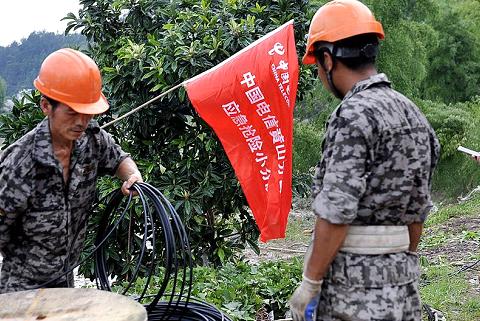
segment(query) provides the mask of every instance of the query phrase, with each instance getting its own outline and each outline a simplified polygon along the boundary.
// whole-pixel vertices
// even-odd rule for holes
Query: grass
[[[448,321],[469,321],[480,320],[480,296],[472,294],[471,288],[464,273],[455,274],[455,270],[447,261],[442,264],[435,263],[422,266],[423,273],[421,285],[420,289],[422,301],[438,310],[442,311]]]
[[[308,233],[314,228],[315,217],[313,213],[312,213],[306,217],[301,216],[291,217],[288,222],[285,241],[290,242],[295,241],[293,242],[309,243],[311,239],[311,233]]]
[[[450,219],[457,217],[469,217],[479,215],[480,211],[480,192],[472,195],[471,199],[465,202],[458,204],[454,204],[442,206],[435,212],[430,214],[427,220],[425,227],[429,228],[440,224],[444,223]]]
[[[449,234],[443,231],[436,231],[436,232],[429,234],[423,236],[422,239],[421,243],[419,245],[419,249],[427,249],[436,248],[443,245],[449,240],[451,239]]]
[[[443,253],[430,263],[422,256],[422,280],[420,289],[423,302],[443,312],[448,321],[469,321],[480,320],[480,295],[472,287],[468,280],[474,272],[478,275],[478,268],[467,272],[457,273],[459,267],[452,264],[448,257],[448,253]],[[419,246],[420,250],[436,248],[454,240],[459,242],[466,241],[478,241],[480,237],[480,231],[449,231],[441,228],[452,220],[457,218],[480,217],[480,193],[476,192],[468,201],[460,203],[442,206],[436,212],[431,214],[427,220],[425,233]],[[480,260],[480,254],[464,258],[468,261]]]

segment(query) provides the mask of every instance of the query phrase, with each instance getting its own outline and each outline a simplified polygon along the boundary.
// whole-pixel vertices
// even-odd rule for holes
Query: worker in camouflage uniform
[[[122,188],[123,194],[128,194],[128,189],[133,183],[142,179],[135,163],[91,117],[104,112],[109,108],[108,103],[101,91],[101,76],[97,66],[93,60],[81,52],[70,49],[61,49],[49,55],[44,61],[34,85],[42,94],[40,106],[46,117],[31,131],[0,153],[0,251],[4,257],[0,280],[0,293],[24,290],[39,287],[73,287],[73,277],[70,273],[58,278],[78,262],[85,236],[85,222],[95,198],[95,188],[97,177],[106,174],[115,175],[124,181]]]
[[[317,217],[312,242],[305,256],[302,282],[290,299],[290,308],[294,321],[315,319],[324,321],[337,320],[369,321],[373,320],[406,321],[421,320],[421,307],[418,286],[420,272],[418,256],[416,252],[425,219],[432,206],[430,194],[432,173],[439,157],[439,144],[434,132],[424,116],[411,101],[393,89],[386,75],[377,73],[374,63],[378,52],[378,41],[384,38],[383,28],[366,6],[356,0],[334,0],[322,6],[312,18],[303,64],[317,64],[319,77],[326,88],[342,101],[329,118],[322,147],[322,157],[316,168],[313,187],[313,210]]]

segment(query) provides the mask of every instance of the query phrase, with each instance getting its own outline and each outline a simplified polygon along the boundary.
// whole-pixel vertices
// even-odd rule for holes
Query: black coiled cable
[[[145,294],[152,285],[152,278],[161,265],[163,276],[157,293],[151,302],[145,305],[149,321],[166,320],[231,320],[211,304],[196,300],[192,301],[191,295],[192,277],[192,265],[191,252],[187,234],[179,216],[172,205],[158,189],[146,183],[137,183],[132,186],[132,190],[137,193],[142,207],[142,216],[138,218],[143,228],[140,246],[136,253],[136,264],[131,277],[123,289],[123,295],[134,285],[143,265],[148,266],[147,276],[140,294],[136,299],[143,303],[152,297]],[[104,241],[119,224],[119,220],[125,219],[125,212],[133,206],[133,200],[131,196],[126,201],[118,189],[108,202],[99,226],[95,242],[95,274],[99,289],[112,291],[108,275],[106,252],[109,243]],[[122,212],[118,219],[114,219],[117,212]],[[156,244],[161,244],[163,248],[158,248]],[[166,290],[170,285],[170,291]],[[148,243],[152,244],[149,249]],[[157,254],[161,252],[163,256]]]
[[[423,304],[423,308],[427,315],[427,317],[428,321],[445,321],[445,319],[442,313],[439,311],[430,307],[429,305],[425,304]]]
[[[204,302],[191,298],[191,299],[186,307],[180,306],[175,309],[174,313],[169,312],[167,304],[164,302],[159,302],[148,312],[148,321],[155,321],[166,320],[167,315],[168,320],[175,321],[179,320],[192,321],[209,321],[211,320],[232,321],[214,306]]]

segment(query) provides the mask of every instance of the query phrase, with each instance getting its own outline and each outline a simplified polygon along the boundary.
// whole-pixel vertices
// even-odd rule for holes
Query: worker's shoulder
[[[17,177],[23,177],[30,171],[33,166],[33,155],[35,143],[35,130],[32,130],[16,141],[10,145],[4,150],[0,154],[0,169],[3,174],[8,174],[14,175]]]
[[[380,107],[397,106],[401,105],[403,106],[416,107],[415,103],[414,103],[407,97],[403,94],[397,91],[389,86],[374,86],[359,92],[351,97],[348,104],[353,106],[358,105],[363,106],[372,110],[376,110]]]
[[[367,87],[352,94],[346,99],[341,103],[345,108],[372,107],[376,106],[390,103],[396,101],[410,101],[405,96],[387,85],[379,84],[379,85]]]
[[[408,98],[404,95],[388,86],[374,86],[356,93],[341,103],[341,107],[338,112],[338,115],[347,118],[358,118],[369,119],[373,121],[378,118],[383,118],[386,114],[399,112],[405,110],[413,110],[418,111],[418,107]]]
[[[334,113],[334,117],[346,121],[349,125],[354,126],[362,127],[367,126],[373,121],[375,121],[376,116],[375,111],[382,103],[379,99],[373,98],[367,94],[366,95],[366,90],[355,94],[341,102],[341,103]]]

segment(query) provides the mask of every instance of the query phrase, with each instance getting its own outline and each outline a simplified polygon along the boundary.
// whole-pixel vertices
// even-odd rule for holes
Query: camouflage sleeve
[[[359,199],[361,198],[366,189],[366,164],[369,153],[369,150],[366,137],[362,129],[351,121],[343,118],[340,116],[333,120],[328,129],[332,131],[329,141],[326,141],[326,146],[325,150],[330,149],[331,153],[324,153],[325,173],[323,177],[322,188],[318,195],[315,198],[312,205],[314,211],[318,217],[322,218],[333,224],[349,224],[356,218]]]
[[[109,175],[114,175],[119,165],[125,158],[129,157],[128,153],[124,152],[118,144],[116,144],[112,136],[102,129],[99,133],[100,137],[100,146],[99,175],[102,176],[106,174]]]
[[[28,185],[21,179],[16,176],[12,167],[6,166],[4,164],[0,164],[0,239],[0,251],[1,253],[4,247],[10,240],[13,225],[14,225],[17,219],[17,215],[24,212],[27,208],[28,202],[28,195],[30,194]]]

